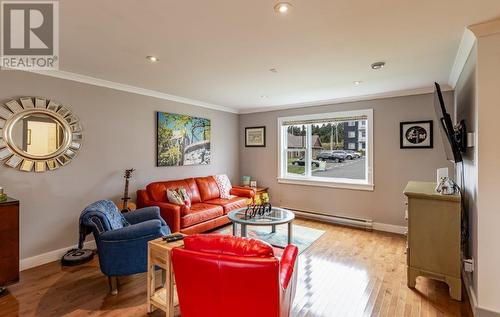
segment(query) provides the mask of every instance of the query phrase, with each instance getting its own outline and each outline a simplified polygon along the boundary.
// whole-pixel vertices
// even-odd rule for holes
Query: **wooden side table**
[[[182,240],[169,243],[167,243],[160,238],[148,242],[148,261],[147,284],[147,310],[149,314],[158,308],[164,311],[166,317],[174,317],[174,307],[178,305],[178,301],[171,259],[171,252],[174,247],[182,247],[184,244]],[[155,267],[159,267],[162,271],[162,285],[157,287],[155,272],[156,272]]]

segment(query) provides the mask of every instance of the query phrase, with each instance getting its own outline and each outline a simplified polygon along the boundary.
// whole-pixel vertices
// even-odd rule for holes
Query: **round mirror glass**
[[[63,126],[54,118],[46,114],[35,113],[37,114],[28,114],[17,121],[12,128],[11,136],[12,140],[17,148],[33,156],[48,156],[58,151],[64,143],[64,133]]]

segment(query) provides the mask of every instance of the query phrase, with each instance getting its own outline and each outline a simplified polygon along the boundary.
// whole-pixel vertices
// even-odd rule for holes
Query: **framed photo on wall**
[[[433,148],[433,120],[428,120],[424,121],[400,122],[400,148],[403,149],[426,148]]]
[[[246,127],[245,130],[245,147],[265,147],[266,145],[266,135],[265,131],[266,127],[264,126],[261,126],[257,127]]]

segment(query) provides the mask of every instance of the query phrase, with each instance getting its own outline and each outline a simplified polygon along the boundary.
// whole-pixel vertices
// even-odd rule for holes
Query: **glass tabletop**
[[[251,209],[246,215],[245,212],[248,209],[245,207],[233,211],[228,214],[228,218],[234,222],[238,223],[242,223],[250,225],[264,225],[283,224],[292,221],[295,217],[294,213],[286,209],[276,207],[272,207],[271,211],[262,215],[257,214],[253,217],[250,216]]]

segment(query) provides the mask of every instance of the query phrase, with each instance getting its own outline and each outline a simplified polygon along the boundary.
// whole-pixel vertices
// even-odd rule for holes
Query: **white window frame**
[[[313,114],[309,115],[282,117],[278,117],[278,175],[277,179],[279,183],[302,185],[327,187],[373,191],[374,187],[374,179],[373,150],[374,146],[373,129],[373,109],[365,109],[363,110],[341,111],[337,112]],[[311,169],[311,160],[312,146],[310,146],[312,137],[311,132],[311,124],[305,124],[306,128],[306,145],[305,168],[305,175],[287,174],[287,145],[286,141],[287,131],[287,126],[283,127],[283,122],[288,121],[313,120],[317,119],[322,120],[330,118],[347,117],[353,116],[367,116],[366,129],[367,133],[366,144],[366,178],[361,180],[342,178],[329,178],[312,176]]]
[[[347,138],[356,138],[356,132],[354,131],[348,131],[348,135]]]

